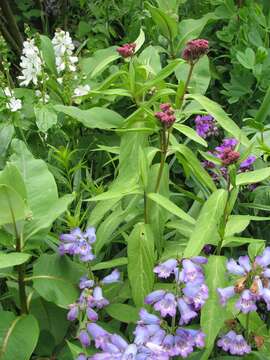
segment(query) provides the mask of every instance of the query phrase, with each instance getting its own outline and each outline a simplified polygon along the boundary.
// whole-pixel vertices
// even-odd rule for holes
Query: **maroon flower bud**
[[[156,118],[166,127],[168,128],[171,127],[174,122],[175,122],[176,118],[174,114],[174,111],[170,104],[166,103],[164,103],[160,105],[160,107],[161,111],[156,113],[155,114]]]
[[[223,165],[225,165],[227,166],[234,163],[239,159],[240,155],[241,154],[237,151],[232,150],[230,147],[224,149],[222,155],[221,153],[220,158],[222,161]]]
[[[196,39],[188,42],[184,50],[182,55],[183,59],[187,61],[192,63],[197,60],[208,52],[209,48],[209,43],[207,40],[203,39]]]
[[[127,58],[133,56],[135,51],[136,45],[135,43],[128,43],[130,44],[125,44],[122,46],[117,48],[117,52],[124,58]]]

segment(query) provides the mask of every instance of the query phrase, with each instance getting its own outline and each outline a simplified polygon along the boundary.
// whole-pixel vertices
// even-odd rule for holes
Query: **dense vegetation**
[[[268,360],[270,351],[270,216],[269,118],[270,112],[270,5],[269,0],[113,0],[47,0],[34,2],[29,0],[3,0],[0,4],[0,84],[0,360],[72,360],[143,359],[162,360],[187,358],[192,360],[227,359]]]

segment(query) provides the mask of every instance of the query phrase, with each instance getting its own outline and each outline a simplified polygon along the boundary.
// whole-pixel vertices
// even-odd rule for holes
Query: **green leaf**
[[[138,313],[138,309],[132,306],[125,304],[112,304],[106,307],[106,312],[113,318],[122,322],[127,323],[135,323],[137,322],[139,318]]]
[[[257,170],[241,173],[236,176],[236,185],[238,186],[256,183],[259,182],[266,180],[270,175],[270,166],[269,168],[265,168]]]
[[[188,126],[181,124],[175,123],[172,127],[182,133],[190,139],[206,147],[208,146],[207,142],[201,137],[198,135],[196,131]]]
[[[45,63],[51,72],[51,73],[56,75],[57,77],[57,72],[55,60],[55,55],[53,47],[51,41],[48,37],[44,35],[40,35],[40,47],[42,54],[43,60],[44,58]]]
[[[191,224],[195,224],[195,220],[189,215],[171,201],[165,197],[157,193],[150,193],[146,195],[148,196],[147,197],[152,200],[171,213],[183,220]]]
[[[24,201],[15,190],[8,186],[4,185],[0,185],[0,202],[1,206],[0,219],[0,225],[10,224],[19,220],[24,220],[29,214],[29,212]]]
[[[43,254],[39,258],[34,265],[33,272],[33,276],[29,279],[33,280],[33,287],[45,300],[52,302],[61,307],[66,308],[71,304],[75,302],[79,293],[77,287],[78,282],[81,276],[84,275],[85,270],[79,265],[73,262],[66,256],[60,256],[56,254],[53,255]]]
[[[130,283],[132,294],[133,299],[136,306],[139,307],[144,305],[144,300],[145,296],[151,292],[154,284],[154,275],[153,270],[155,258],[154,255],[154,240],[149,225],[138,223],[134,228],[128,239],[128,276]]]
[[[13,252],[14,253],[7,253],[9,254],[1,253],[0,254],[0,269],[4,268],[11,267],[22,264],[29,260],[29,259],[31,256],[30,254]]]
[[[261,254],[263,251],[265,247],[265,242],[263,243],[253,242],[249,244],[248,249],[248,254],[252,262],[253,260],[254,262],[255,257]]]
[[[262,124],[264,123],[270,111],[270,85],[265,95],[262,103],[257,113],[256,114],[254,121]]]
[[[54,107],[56,111],[62,112],[67,115],[75,119],[81,123],[88,128],[92,128],[103,129],[107,130],[117,128],[122,126],[124,121],[123,117],[116,112],[112,110],[106,108],[98,107],[94,107],[90,109],[86,110],[80,110],[78,107],[59,105],[55,105]]]
[[[5,156],[10,143],[14,134],[14,126],[10,124],[2,124],[2,126],[0,128],[0,164],[1,168],[4,166]]]
[[[227,236],[229,237],[225,237],[222,243],[222,247],[236,247],[241,246],[245,244],[257,244],[257,246],[263,246],[265,242],[265,240],[252,238],[239,237],[233,236]]]
[[[151,14],[153,20],[156,24],[160,30],[161,34],[169,40],[173,40],[177,35],[177,24],[176,20],[166,13],[160,9],[155,7],[148,3],[146,5]]]
[[[242,217],[240,214],[240,216],[236,215],[230,215],[228,219],[225,230],[225,237],[228,237],[233,235],[237,233],[240,233],[246,229],[250,222],[250,219]]]
[[[128,263],[128,259],[125,257],[121,257],[109,261],[101,262],[91,267],[92,271],[107,269],[120,266],[127,265]]]
[[[142,29],[141,27],[140,32],[138,38],[133,42],[136,44],[135,53],[138,52],[138,51],[143,45],[145,41],[145,35],[143,30]]]
[[[195,65],[193,70],[191,79],[189,83],[188,89],[189,93],[200,94],[204,94],[207,90],[210,83],[211,75],[210,76],[209,60],[207,56],[203,56]],[[182,81],[186,82],[190,66],[187,62],[186,62],[179,65],[175,70],[175,74],[178,82]]]
[[[12,184],[12,187],[25,202],[27,199],[27,193],[23,178],[22,177],[17,167],[13,164],[9,162],[5,166],[4,170],[0,171],[0,185],[4,185],[9,186]]]
[[[139,62],[147,67],[147,69],[150,69],[149,72],[151,69],[151,73],[155,75],[160,72],[162,68],[161,65],[160,56],[158,50],[154,47],[150,45],[141,52],[138,58]]]
[[[202,330],[206,335],[205,341],[206,351],[212,348],[216,337],[223,326],[225,320],[229,318],[230,314],[228,314],[225,310],[221,308],[218,297],[216,289],[219,287],[224,287],[226,283],[226,268],[225,264],[226,262],[226,258],[221,256],[215,256],[211,255],[208,259],[208,263],[205,267],[206,281],[209,291],[209,297],[205,304],[202,308],[201,313],[201,326]],[[205,360],[209,357],[204,357]]]
[[[33,157],[22,141],[15,139],[12,142],[12,148],[14,152],[11,158],[11,162],[18,168],[24,181],[27,193],[28,204],[31,210],[32,214],[31,220],[26,223],[24,227],[24,239],[25,241],[35,234],[44,229],[49,229],[52,224],[67,208],[73,199],[73,195],[66,195],[62,198],[58,198],[57,186],[53,176],[48,169],[46,163],[42,160],[33,158]]]
[[[184,253],[184,257],[190,257],[198,255],[202,249],[204,245],[212,243],[217,234],[217,228],[222,216],[223,216],[227,200],[228,192],[222,189],[220,189],[211,194],[210,196],[204,204],[202,208],[196,223],[195,228],[190,238],[187,246]]]
[[[212,115],[222,128],[224,129],[243,144],[243,145],[248,146],[250,145],[248,138],[246,136],[241,130],[234,122],[226,113],[222,108],[220,105],[204,96],[199,94],[189,94],[187,97],[195,100],[211,115]]]
[[[253,69],[253,68],[255,64],[255,52],[250,48],[246,48],[245,52],[237,51],[236,56],[237,60],[239,61],[242,66],[248,69]]]
[[[39,329],[38,324],[35,318],[31,315],[24,315],[17,317],[12,313],[7,311],[0,311],[0,356],[1,360],[13,360],[17,359],[24,360],[29,360],[36,346],[38,339],[39,333]]]
[[[51,104],[48,104],[44,105],[35,105],[34,110],[36,118],[36,123],[39,130],[45,133],[53,126],[57,124],[57,115],[53,108]]]

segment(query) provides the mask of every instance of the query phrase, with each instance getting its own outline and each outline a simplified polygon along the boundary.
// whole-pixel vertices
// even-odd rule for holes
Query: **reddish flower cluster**
[[[217,155],[218,158],[222,160],[222,164],[226,166],[227,166],[234,163],[239,159],[240,155],[241,154],[237,151],[235,151],[235,148],[237,144],[237,140],[233,139],[224,139],[222,144],[218,147],[216,147]]]
[[[135,51],[136,45],[135,43],[127,43],[129,44],[125,44],[122,46],[117,48],[117,52],[124,58],[127,58],[133,56]]]
[[[175,122],[176,118],[174,114],[174,110],[173,109],[169,103],[164,103],[160,105],[160,112],[155,113],[156,118],[166,127],[168,128],[171,127],[174,122]]]
[[[188,42],[183,52],[182,56],[184,60],[191,62],[193,62],[197,60],[208,52],[209,48],[209,43],[207,40],[203,39],[196,39]]]

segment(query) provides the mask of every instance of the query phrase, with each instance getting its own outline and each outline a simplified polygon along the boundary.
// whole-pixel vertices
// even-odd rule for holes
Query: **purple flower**
[[[94,322],[98,320],[98,316],[97,312],[90,307],[87,307],[86,312],[88,320],[92,321]]]
[[[127,43],[116,49],[119,54],[124,58],[132,57],[134,55],[136,47],[136,44],[134,43]]]
[[[159,120],[161,124],[165,126],[167,128],[171,127],[174,122],[175,122],[176,118],[174,114],[174,110],[173,109],[169,103],[165,103],[160,105],[160,109],[161,111],[155,113],[155,117]]]
[[[262,297],[265,302],[267,306],[267,310],[270,311],[270,289],[266,288],[265,287],[262,291]]]
[[[88,227],[85,232],[84,235],[84,237],[88,240],[89,244],[93,244],[96,240],[96,235],[95,228],[93,227]]]
[[[187,42],[186,46],[183,51],[182,55],[183,59],[191,63],[194,63],[199,60],[199,58],[206,54],[208,54],[207,53],[209,49],[209,44],[208,40],[202,39],[195,39]]]
[[[82,276],[80,280],[79,287],[80,289],[91,288],[94,286],[94,280],[88,279],[85,275],[83,278]]]
[[[228,286],[230,287],[222,288],[217,288],[217,290],[219,297],[221,305],[224,306],[226,305],[228,300],[235,295],[235,291],[234,286]]]
[[[176,305],[177,305],[174,294],[168,293],[162,298],[162,299],[154,304],[154,309],[157,311],[159,311],[162,317],[166,317],[168,315],[172,316],[172,317],[176,315]]]
[[[181,325],[189,323],[193,318],[197,317],[197,313],[196,312],[192,310],[191,306],[185,302],[183,298],[179,298],[177,302],[179,311],[180,311],[180,315],[181,315],[179,324]]]
[[[157,273],[159,278],[168,278],[174,271],[174,270],[177,266],[177,260],[173,259],[170,259],[160,264],[154,268],[154,273]]]
[[[244,290],[241,295],[240,299],[238,300],[236,304],[236,308],[240,310],[242,312],[246,314],[250,312],[256,311],[257,307],[255,303],[255,300],[253,294],[249,291],[251,290]]]
[[[256,160],[256,156],[252,155],[248,156],[245,160],[240,163],[240,169],[250,169],[252,165]]]
[[[231,346],[235,340],[237,334],[233,331],[230,331],[220,339],[218,340],[217,345],[219,347],[220,347],[226,352],[230,350]]]
[[[232,138],[225,138],[220,146],[215,148],[215,150],[219,152],[223,152],[225,148],[231,148],[233,151],[234,149],[238,143],[238,141],[236,139]]]
[[[207,115],[203,116],[198,115],[195,119],[195,121],[196,131],[198,135],[205,139],[206,138],[213,135],[214,136],[218,135],[218,129],[216,125],[216,123],[214,119],[211,115]]]
[[[188,303],[192,304],[196,310],[199,310],[204,304],[208,297],[208,288],[205,284],[187,283],[185,288],[183,290],[184,295],[185,295],[188,300]]]
[[[88,347],[90,344],[90,338],[87,332],[88,331],[83,330],[81,331],[80,332],[78,337],[83,347]]]
[[[193,338],[195,345],[199,348],[203,348],[205,345],[205,335],[202,331],[198,330],[190,329],[186,329]]]
[[[131,344],[127,346],[121,358],[121,360],[131,360],[136,359],[136,357],[138,350],[136,345],[135,344]]]
[[[270,265],[270,247],[266,247],[263,252],[261,256],[257,256],[255,260],[255,262],[259,265],[263,267],[268,267],[266,266]]]
[[[104,278],[101,282],[103,284],[113,284],[111,283],[119,282],[120,278],[120,273],[116,268],[111,274],[105,277]]]
[[[247,272],[250,272],[251,270],[251,265],[249,257],[247,255],[245,256],[241,256],[239,257],[238,262],[242,268],[245,268],[243,269]]]
[[[91,299],[90,300],[90,304],[88,305],[92,306],[91,305],[95,306],[99,309],[100,309],[108,305],[109,303],[109,302],[105,297],[104,299],[101,287],[98,286],[94,288],[93,295]]]
[[[72,304],[68,307],[70,307],[70,309],[67,315],[67,318],[69,321],[73,321],[77,319],[78,317],[79,312],[79,308],[77,304]]]
[[[184,259],[182,263],[183,267],[183,277],[185,282],[203,282],[204,278],[203,272],[201,267],[195,264],[190,260],[188,259]]]
[[[78,360],[87,360],[87,358],[85,354],[79,354],[79,356],[75,359]]]
[[[162,299],[166,293],[164,290],[158,290],[154,291],[147,295],[145,299],[145,303],[148,304],[152,304]]]
[[[95,347],[99,349],[99,348],[103,349],[108,341],[109,341],[109,333],[103,329],[103,328],[98,325],[94,323],[91,323],[87,324],[87,330],[92,337],[95,341]]]
[[[217,345],[217,346],[222,348],[225,352],[228,352],[233,355],[243,355],[251,352],[251,348],[247,343],[243,337],[242,335],[238,335],[233,331],[231,331],[226,334],[220,339],[218,340]]]
[[[227,261],[227,269],[229,273],[236,275],[241,275],[241,276],[245,275],[245,270],[242,266],[238,265],[236,261],[233,259],[231,259]]]
[[[142,308],[139,313],[141,321],[145,324],[150,325],[159,325],[161,321],[160,320],[158,316],[151,314],[146,310]]]
[[[178,356],[179,355],[184,358],[188,357],[189,354],[193,352],[194,342],[193,338],[187,330],[180,328],[176,330],[175,342],[174,349],[174,356]]]
[[[138,322],[138,324],[135,329],[134,333],[135,337],[134,342],[136,345],[140,346],[146,343],[149,339],[152,336],[160,330],[160,326],[158,325],[145,325]]]

